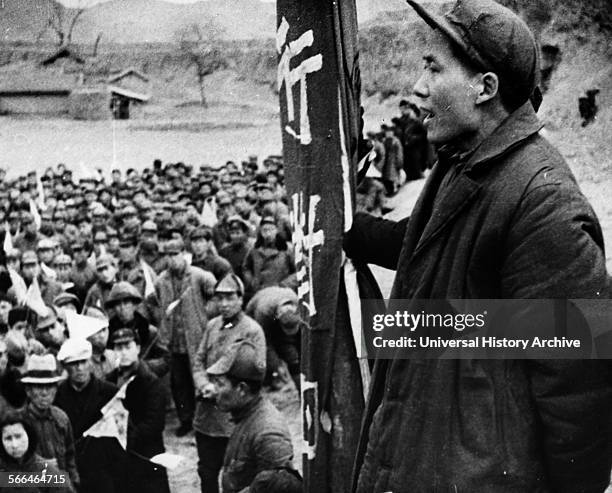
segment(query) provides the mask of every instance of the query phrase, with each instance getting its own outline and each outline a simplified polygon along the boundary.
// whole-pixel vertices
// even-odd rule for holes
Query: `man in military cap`
[[[42,299],[46,305],[51,305],[53,300],[62,290],[61,284],[45,275],[41,269],[37,254],[34,251],[28,250],[23,252],[21,259],[21,275],[28,288],[35,280],[38,284],[40,289]]]
[[[23,231],[14,239],[14,246],[23,252],[27,250],[35,250],[40,239],[37,226],[32,215],[28,212],[21,212],[20,224]]]
[[[123,328],[130,328],[136,331],[139,335],[141,350],[140,359],[145,361],[154,373],[159,377],[163,376],[169,371],[170,354],[166,345],[159,335],[157,328],[150,324],[148,319],[139,312],[138,308],[143,299],[135,286],[128,282],[124,281],[115,284],[112,288],[108,299],[106,303],[105,308],[115,315],[110,318],[109,325],[111,341],[114,332]]]
[[[158,241],[158,227],[156,223],[151,220],[143,222],[141,229],[142,238],[149,240]]]
[[[41,238],[37,245],[37,253],[41,270],[49,279],[57,279],[57,273],[52,269],[52,265],[56,252],[58,246],[57,242],[48,238]]]
[[[252,237],[256,237],[256,231],[262,218],[255,211],[255,206],[257,202],[256,198],[250,196],[248,192],[245,190],[235,194],[233,201],[233,203],[236,214],[246,221],[249,226],[248,234]]]
[[[220,249],[219,254],[229,262],[232,268],[233,272],[237,274],[241,279],[243,278],[242,265],[247,254],[254,245],[254,239],[251,235],[251,225],[239,215],[235,215],[228,218],[230,241],[225,246]]]
[[[84,307],[95,307],[103,309],[108,299],[112,287],[117,281],[117,273],[116,260],[109,254],[100,255],[96,260],[96,269],[97,281],[91,287],[88,292],[84,303]]]
[[[71,245],[71,249],[74,261],[70,276],[71,281],[75,284],[75,291],[82,305],[88,291],[97,280],[95,268],[89,263],[88,259],[91,253],[91,249],[90,244],[82,240],[78,240]]]
[[[216,407],[213,399],[215,386],[210,382],[206,369],[219,359],[237,339],[245,339],[251,341],[258,350],[261,358],[265,357],[265,338],[261,326],[254,320],[245,314],[242,309],[244,290],[242,282],[235,274],[229,274],[222,278],[215,287],[215,295],[220,315],[210,320],[206,328],[196,356],[193,378],[198,398],[194,421],[199,460],[198,469],[203,493],[217,493],[219,472],[221,468],[226,444],[233,428],[229,414],[221,411]]]
[[[222,485],[223,493],[236,493],[247,490],[259,472],[275,468],[291,466],[293,457],[293,448],[286,420],[270,401],[261,394],[262,384],[265,373],[265,357],[259,347],[249,340],[238,340],[211,366],[206,371],[214,386],[214,394],[217,407],[222,411],[231,413],[235,426],[227,445],[223,462]]]
[[[64,327],[58,319],[56,310],[52,307],[48,307],[47,313],[43,316],[38,316],[34,336],[44,346],[47,351],[54,355],[56,355],[65,339]]]
[[[208,321],[208,311],[212,309],[212,298],[216,281],[213,274],[188,264],[183,240],[176,239],[168,242],[164,248],[168,258],[168,269],[161,274],[155,284],[155,295],[148,300],[162,314],[159,328],[162,339],[168,342],[171,355],[170,384],[180,424],[176,432],[179,437],[191,431],[195,406],[195,388],[193,383],[192,368],[195,362],[197,349]]]
[[[538,105],[538,47],[526,24],[514,13],[492,0],[457,0],[444,15],[433,14],[414,0],[407,1],[434,30],[424,48],[424,71],[412,89],[431,142],[438,148],[438,157],[409,221],[393,222],[357,214],[344,245],[349,257],[398,270],[390,298],[412,300],[537,298],[548,299],[600,298],[607,292],[608,279],[600,224],[561,155],[538,133],[542,126],[534,112]],[[395,491],[603,491],[608,486],[612,459],[610,452],[612,397],[609,362],[590,360],[414,360],[398,359],[376,361],[356,465],[356,493]],[[512,323],[520,331],[525,320],[517,316]]]
[[[126,281],[135,286],[143,297],[146,289],[146,280],[149,279],[154,283],[157,278],[157,275],[151,266],[142,263],[138,256],[138,240],[136,236],[124,234],[120,237],[119,246],[119,265],[118,280]],[[145,268],[147,271],[145,274]]]
[[[225,190],[217,193],[217,215],[218,221],[213,228],[213,240],[215,247],[218,250],[224,246],[225,244],[229,242],[229,227],[227,223],[227,218],[235,213],[230,195]]]
[[[120,491],[120,465],[124,459],[125,453],[118,442],[114,437],[83,437],[83,433],[96,423],[102,416],[101,409],[116,393],[118,389],[115,385],[95,377],[93,373],[91,361],[92,353],[92,345],[85,338],[71,337],[63,343],[57,356],[58,361],[62,364],[68,375],[67,379],[59,384],[54,404],[65,412],[70,421],[74,435],[76,464],[81,481],[80,491],[91,493],[112,493]]]
[[[119,367],[107,378],[119,387],[128,382],[123,406],[129,411],[126,449],[127,457],[122,476],[123,491],[134,493],[169,493],[169,485],[165,468],[150,462],[150,458],[165,451],[163,436],[166,408],[166,395],[161,382],[146,364],[142,364],[139,355],[141,351],[140,342],[137,332],[131,329],[125,328],[118,330],[113,334],[112,343],[119,360]]]
[[[191,245],[191,249],[193,256],[191,264],[202,269],[212,273],[218,281],[233,270],[228,261],[216,253],[212,238],[212,230],[205,226],[199,226],[192,230],[190,234]]]

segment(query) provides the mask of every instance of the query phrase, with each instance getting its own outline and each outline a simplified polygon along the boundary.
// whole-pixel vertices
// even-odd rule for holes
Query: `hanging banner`
[[[306,492],[347,491],[364,402],[364,385],[367,379],[367,363],[358,360],[349,312],[349,300],[359,300],[359,293],[345,293],[344,257],[342,249],[343,233],[350,228],[353,214],[354,171],[357,161],[357,150],[360,132],[359,77],[357,50],[357,27],[355,3],[351,0],[344,2],[304,0],[278,0],[276,43],[278,58],[278,84],[286,186],[291,210],[296,265],[299,284],[298,291],[303,316],[311,327],[302,333],[301,405],[302,409],[304,474]]]

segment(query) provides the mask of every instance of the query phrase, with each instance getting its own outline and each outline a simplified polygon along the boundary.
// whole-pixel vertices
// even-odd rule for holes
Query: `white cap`
[[[57,355],[57,360],[63,363],[69,363],[77,361],[88,360],[92,355],[92,346],[90,342],[85,339],[79,338],[68,338],[62,345]]]
[[[87,339],[87,338],[103,329],[108,327],[108,320],[87,316],[77,314],[71,311],[67,311],[65,314],[67,327],[69,334],[69,338],[76,338]]]

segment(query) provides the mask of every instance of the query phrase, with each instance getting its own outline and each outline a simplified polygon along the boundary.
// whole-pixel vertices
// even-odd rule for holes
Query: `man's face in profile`
[[[456,142],[463,143],[463,138],[469,141],[480,127],[480,113],[475,103],[478,92],[479,75],[462,63],[452,50],[450,43],[444,35],[434,30],[423,54],[424,66],[422,74],[412,90],[418,99],[417,104],[424,118],[423,123],[427,130],[429,141],[436,145],[441,145]]]

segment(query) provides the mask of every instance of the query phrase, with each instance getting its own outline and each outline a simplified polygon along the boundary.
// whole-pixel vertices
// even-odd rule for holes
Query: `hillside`
[[[73,42],[92,44],[101,32],[103,43],[127,44],[136,43],[170,43],[174,41],[178,32],[186,26],[194,23],[203,24],[207,19],[214,18],[226,34],[228,39],[273,38],[276,21],[275,4],[262,2],[258,0],[205,0],[190,4],[176,4],[158,0],[113,0],[87,8],[78,21],[73,36]],[[41,39],[49,43],[55,39],[51,31],[45,28],[50,12],[56,4],[55,0],[4,0],[4,8],[0,9],[0,40],[12,42],[16,41],[35,42],[43,32]],[[65,9],[64,24],[68,24],[75,11],[71,9]]]

